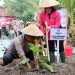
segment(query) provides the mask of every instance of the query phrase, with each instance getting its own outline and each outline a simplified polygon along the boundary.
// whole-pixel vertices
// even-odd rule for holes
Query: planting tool
[[[48,61],[50,64],[50,57],[49,50],[48,39],[48,31],[46,30],[46,39],[47,51]],[[46,21],[45,23],[46,29],[48,27],[48,25]]]

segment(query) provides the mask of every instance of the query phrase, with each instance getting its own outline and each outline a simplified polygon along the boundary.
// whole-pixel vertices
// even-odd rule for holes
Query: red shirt
[[[54,12],[49,15],[44,11],[40,13],[40,15],[39,19],[40,17],[39,22],[40,25],[39,26],[44,34],[45,32],[45,20],[47,22],[48,26],[50,26],[52,28],[59,28],[60,24],[60,19],[61,21],[60,15],[61,14],[57,11]],[[48,40],[50,40],[50,31],[48,34]],[[47,17],[50,16],[50,18]]]

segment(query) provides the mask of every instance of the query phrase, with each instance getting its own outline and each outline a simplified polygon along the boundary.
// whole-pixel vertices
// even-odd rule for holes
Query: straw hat
[[[52,7],[53,6],[59,5],[59,2],[55,0],[40,0],[39,7],[40,8]]]
[[[43,34],[41,30],[34,24],[30,24],[30,25],[21,30],[22,33],[33,36],[43,36]]]

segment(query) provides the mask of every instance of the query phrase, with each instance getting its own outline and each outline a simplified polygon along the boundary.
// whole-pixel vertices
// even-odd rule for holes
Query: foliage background
[[[4,0],[5,2],[4,6],[2,7],[7,8],[11,10],[10,15],[13,15],[20,19],[21,19],[25,22],[28,21],[32,21],[34,16],[34,12],[36,11],[38,3],[38,0]]]

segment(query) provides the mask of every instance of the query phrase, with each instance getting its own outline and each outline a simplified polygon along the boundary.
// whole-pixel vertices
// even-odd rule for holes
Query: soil
[[[54,68],[56,72],[52,73],[43,68],[39,69],[34,68],[30,70],[28,69],[27,68],[25,65],[15,65],[18,64],[16,63],[20,61],[15,62],[17,60],[15,60],[11,63],[5,66],[0,66],[0,75],[75,75],[75,54],[74,54],[70,57],[66,57],[66,64],[61,64],[63,63],[57,64],[53,64]]]

